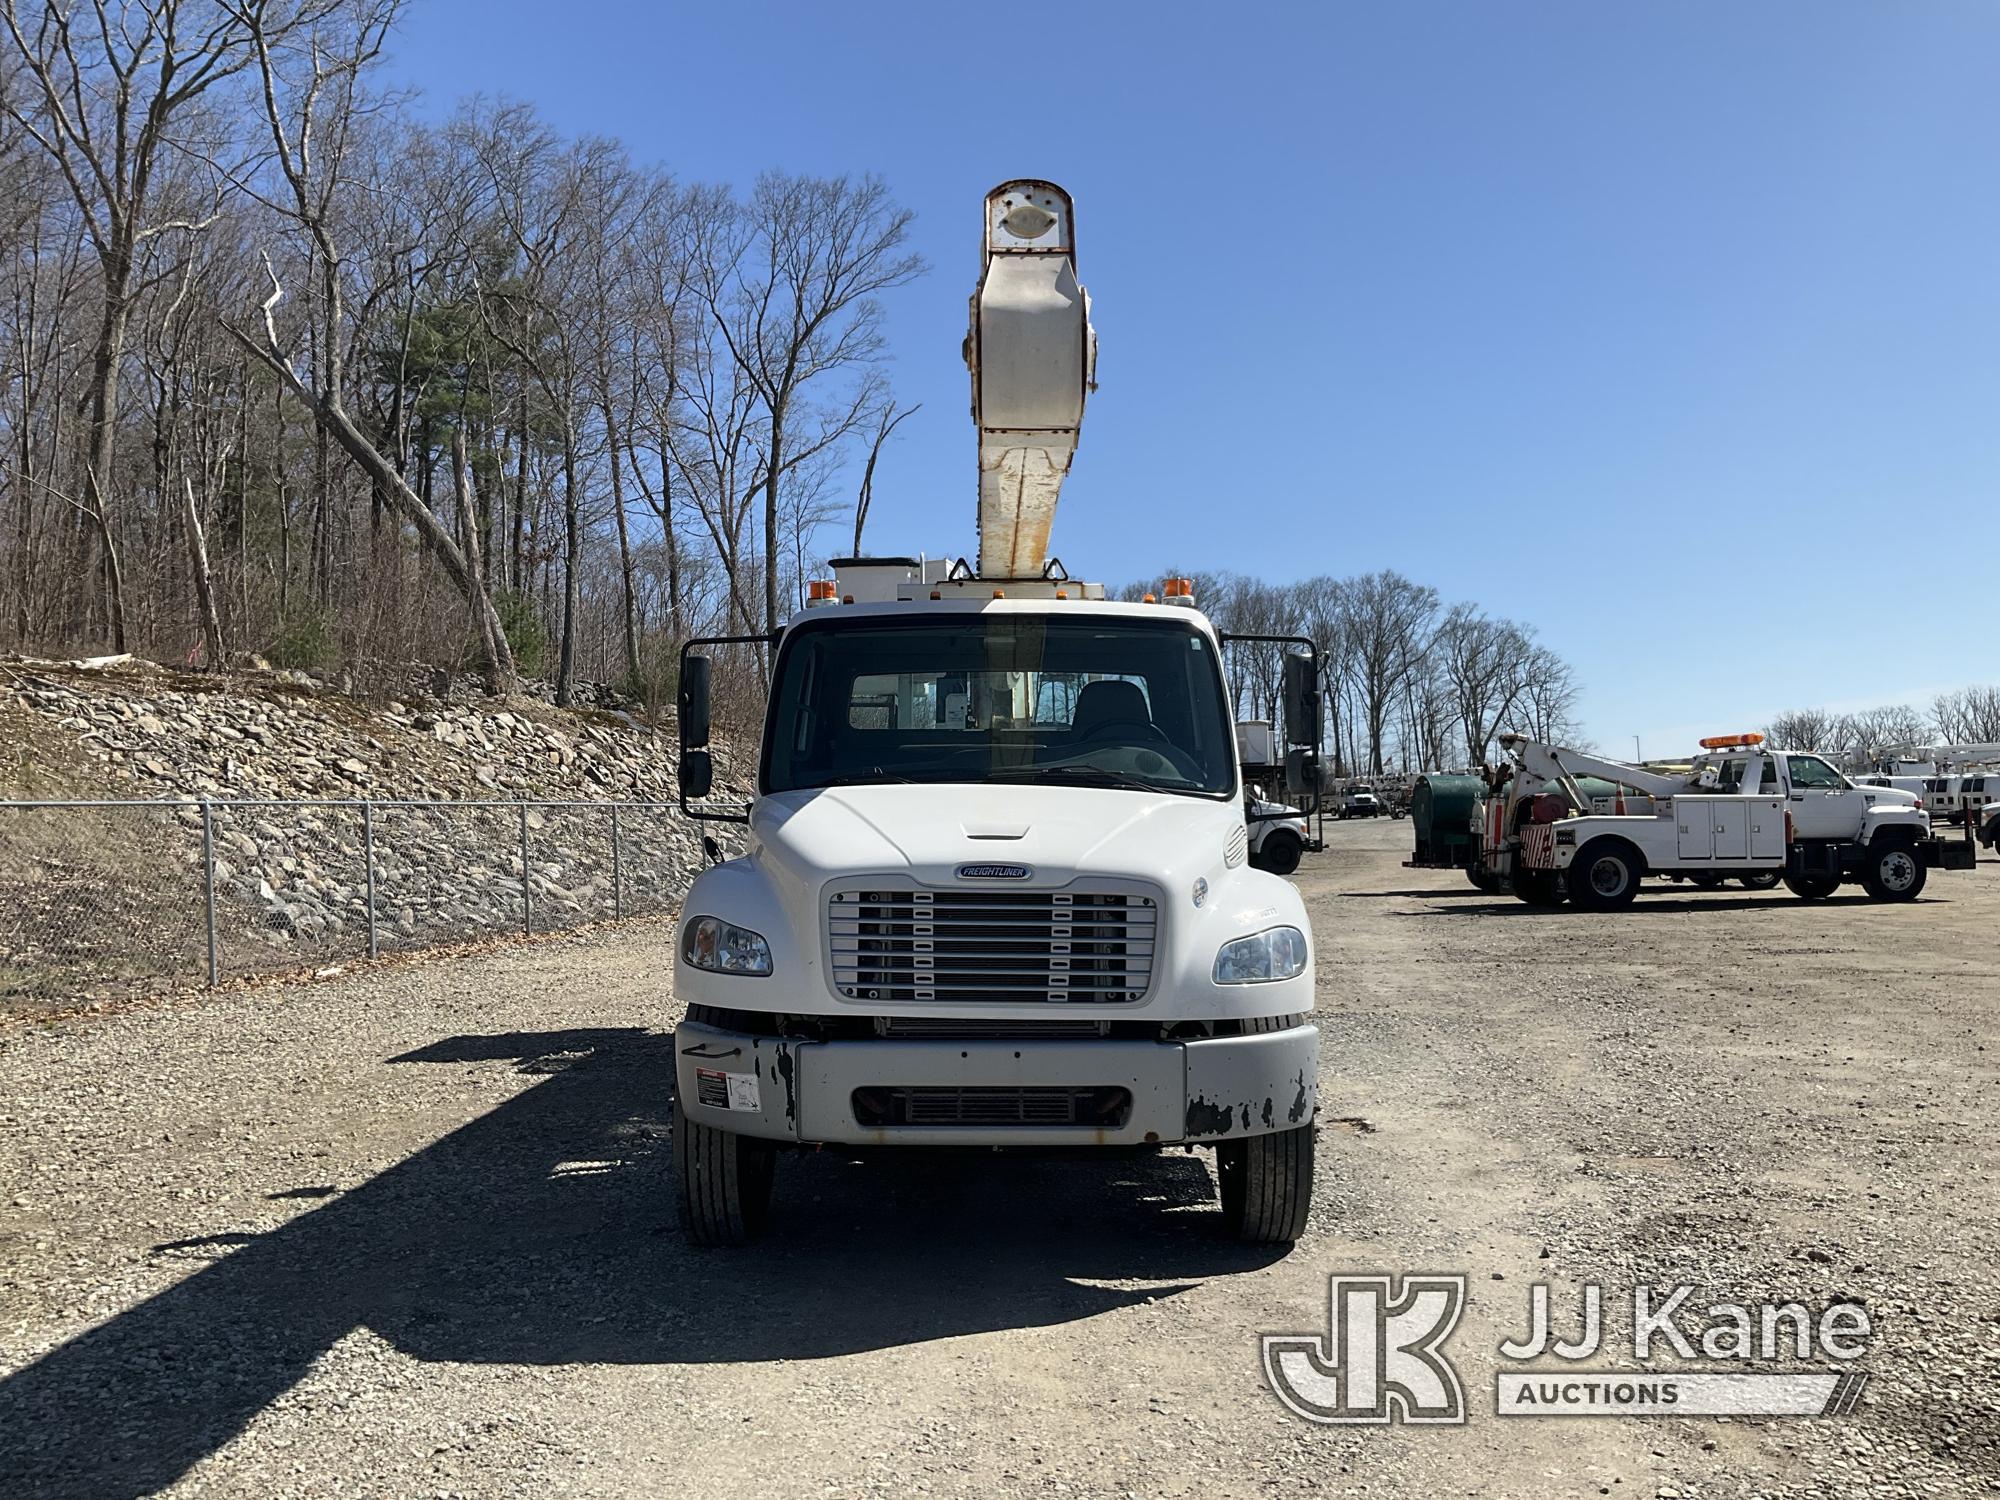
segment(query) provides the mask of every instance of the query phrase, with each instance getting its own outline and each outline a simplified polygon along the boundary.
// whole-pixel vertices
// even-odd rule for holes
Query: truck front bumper
[[[1868,858],[1870,845],[1851,842],[1793,844],[1789,853],[1787,873],[1812,877],[1855,877]],[[1944,839],[1932,837],[1918,840],[1914,847],[1919,860],[1926,868],[1956,871],[1974,869],[1977,863],[1977,847],[1962,838]]]
[[[1977,847],[1971,840],[1962,838],[1946,839],[1932,839],[1924,841],[1920,852],[1927,867],[1951,870],[1969,870],[1977,867]]]
[[[897,1145],[1136,1145],[1218,1141],[1291,1129],[1311,1122],[1315,1113],[1319,1033],[1311,1024],[1266,1033],[1177,1041],[1123,1040],[805,1041],[759,1036],[686,1021],[675,1031],[676,1110],[714,1127],[749,1136],[806,1143]]]

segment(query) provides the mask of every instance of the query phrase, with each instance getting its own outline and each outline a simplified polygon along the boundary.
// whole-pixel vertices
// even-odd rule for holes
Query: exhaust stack
[[[1073,205],[1067,192],[1049,181],[1022,179],[1004,183],[987,194],[982,273],[974,294],[965,354],[972,378],[972,412],[979,434],[978,576],[998,579],[1040,577],[1048,560],[1050,532],[1060,491],[1076,447],[1087,393],[1094,388],[1095,336],[1089,321],[1089,299],[1075,271]]]

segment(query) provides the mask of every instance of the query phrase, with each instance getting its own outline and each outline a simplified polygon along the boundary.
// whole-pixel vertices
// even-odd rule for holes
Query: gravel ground
[[[856,1163],[826,1151],[781,1168],[774,1238],[751,1252],[692,1252],[679,1241],[668,1199],[668,927],[659,923],[8,1032],[0,1040],[0,1456],[0,1492],[37,1496],[943,1495],[948,1494],[1679,1496],[1988,1495],[2000,1490],[2000,1288],[1993,1135],[2000,882],[1994,867],[1938,877],[1916,908],[1660,891],[1613,917],[1541,912],[1479,895],[1456,876],[1401,869],[1408,824],[1330,825],[1334,847],[1300,871],[1320,936],[1323,1124],[1314,1228],[1287,1256],[1241,1249],[1220,1237],[1205,1155],[1106,1162],[936,1156]],[[1500,1421],[1491,1412],[1496,1343],[1522,1326],[1528,1284],[1551,1282],[1560,1325],[1575,1322],[1575,1285],[1695,1282],[1708,1297],[1862,1301],[1877,1323],[1867,1398],[1849,1419]],[[1291,1417],[1261,1385],[1257,1334],[1324,1329],[1328,1271],[1457,1270],[1471,1277],[1468,1310],[1450,1345],[1472,1405],[1464,1428],[1323,1429]]]

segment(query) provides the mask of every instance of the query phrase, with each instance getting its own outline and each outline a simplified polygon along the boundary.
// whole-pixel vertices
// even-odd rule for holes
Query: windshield
[[[791,632],[780,652],[766,733],[763,782],[765,792],[873,782],[1023,782],[1116,786],[1217,797],[1234,792],[1233,735],[1213,642],[1179,618],[1121,619],[996,613],[806,621]]]

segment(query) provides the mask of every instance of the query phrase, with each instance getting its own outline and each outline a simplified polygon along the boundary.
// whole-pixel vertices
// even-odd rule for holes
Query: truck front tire
[[[1927,874],[1920,852],[1909,844],[1899,841],[1885,845],[1879,841],[1869,846],[1861,872],[1862,884],[1872,900],[1898,902],[1914,900],[1924,887]]]
[[[1225,1227],[1242,1242],[1255,1244],[1292,1243],[1304,1232],[1310,1207],[1315,1159],[1314,1127],[1310,1124],[1296,1128],[1217,1144],[1217,1174]]]
[[[740,1246],[760,1236],[767,1222],[775,1175],[776,1149],[768,1142],[720,1130],[677,1110],[672,1131],[681,1223],[689,1243],[700,1246]]]

